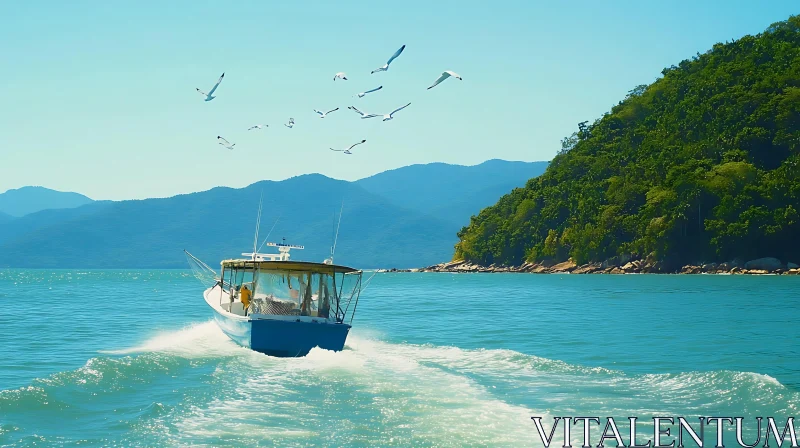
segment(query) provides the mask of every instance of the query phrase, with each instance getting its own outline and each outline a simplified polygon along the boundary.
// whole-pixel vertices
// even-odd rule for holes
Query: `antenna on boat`
[[[330,262],[326,264],[333,264],[334,256],[337,243],[343,209],[343,200],[341,206],[340,210],[338,223],[336,227],[336,230],[332,248],[331,249],[331,255],[329,259],[325,261],[327,262],[329,260]]]
[[[281,216],[279,215],[278,219],[277,217],[272,227],[262,243],[261,244],[256,252],[260,251],[269,238],[269,237],[277,224]]]
[[[262,211],[263,199],[263,189],[261,193],[258,210],[256,225],[254,240],[253,253],[253,258],[255,261],[257,251],[259,231]]]

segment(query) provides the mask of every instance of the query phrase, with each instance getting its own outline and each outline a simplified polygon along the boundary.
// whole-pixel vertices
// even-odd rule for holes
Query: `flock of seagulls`
[[[411,105],[410,102],[386,114],[380,114],[366,113],[361,111],[354,106],[348,106],[348,109],[352,110],[360,115],[361,119],[382,117],[382,121],[389,121],[393,119],[395,114]],[[451,77],[461,80],[463,80],[461,76],[451,70],[445,70],[426,90],[430,90]],[[407,45],[403,45],[390,57],[384,65],[370,72],[372,74],[388,71],[392,62],[402,54]],[[223,80],[225,75],[224,71],[213,87],[206,93],[196,87],[196,91],[203,96],[205,102],[209,102],[217,97],[213,95]],[[344,154],[351,155],[354,147],[366,143],[366,138],[350,146],[346,149],[339,149],[329,148],[333,151],[340,152]],[[233,150],[236,144],[229,141],[221,136],[217,136],[217,142],[221,145],[229,150]],[[369,94],[383,90],[383,84],[375,88],[361,92],[356,95],[358,98],[362,98]],[[339,106],[335,108],[324,112],[320,110],[312,109],[320,118],[325,118],[330,114],[339,110]],[[337,72],[332,79],[335,81],[340,80],[345,81],[349,80],[345,72]],[[270,127],[266,124],[257,124],[248,128],[247,131],[260,130]],[[289,118],[287,123],[283,125],[292,130],[295,124],[295,118]]]

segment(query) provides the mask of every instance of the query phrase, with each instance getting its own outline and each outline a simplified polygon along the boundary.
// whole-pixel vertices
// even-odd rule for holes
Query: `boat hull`
[[[307,321],[300,319],[288,319],[284,316],[273,318],[243,318],[239,316],[230,316],[224,311],[212,306],[216,323],[228,337],[239,345],[271,356],[282,357],[292,357],[305,356],[315,347],[335,351],[342,351],[351,326],[347,324],[315,320]]]

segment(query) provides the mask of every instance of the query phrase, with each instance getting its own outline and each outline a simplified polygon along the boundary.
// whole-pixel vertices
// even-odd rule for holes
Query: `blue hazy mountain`
[[[407,268],[433,264],[450,258],[458,230],[484,203],[491,204],[513,187],[524,185],[526,178],[500,191],[496,175],[508,182],[511,175],[466,173],[488,181],[484,185],[464,187],[469,193],[461,198],[451,192],[461,167],[435,163],[432,171],[429,166],[413,166],[376,175],[362,181],[350,182],[332,179],[318,174],[303,175],[282,181],[262,181],[240,189],[218,187],[207,191],[156,199],[94,202],[77,208],[44,210],[0,222],[0,267],[163,268],[183,268],[187,266],[182,250],[186,249],[213,266],[221,259],[236,257],[252,250],[258,203],[263,194],[261,241],[274,226],[269,241],[279,241],[285,237],[287,242],[304,245],[306,249],[292,253],[295,259],[321,261],[329,255],[334,236],[335,216],[344,200],[344,208],[335,261],[363,268],[384,267]],[[531,164],[514,162],[507,167],[530,173]],[[421,195],[425,196],[424,201],[413,201]],[[397,189],[396,182],[407,187]],[[447,186],[447,193],[439,192]]]
[[[12,217],[9,215],[10,220],[4,220],[0,217],[0,249],[1,251],[4,243],[11,241],[23,235],[32,233],[41,228],[46,228],[56,227],[60,225],[82,217],[93,215],[103,208],[116,203],[111,201],[96,201],[80,207],[64,209],[48,209],[28,214],[22,217]]]
[[[333,238],[334,216],[344,198],[344,209],[336,256],[337,263],[348,263],[363,267],[392,266],[414,266],[436,261],[447,256],[457,239],[450,226],[434,218],[395,206],[350,182],[335,180],[319,175],[305,175],[279,182],[263,181],[242,189],[221,188],[169,198],[106,203],[89,213],[74,213],[82,208],[69,211],[71,216],[42,225],[0,243],[0,266],[25,267],[83,267],[90,268],[185,267],[184,248],[212,265],[224,258],[239,257],[242,252],[252,251],[257,208],[263,191],[262,240],[278,218],[270,239],[279,241],[285,236],[288,242],[306,245],[306,249],[295,253],[295,258],[320,261],[328,256]],[[48,210],[12,220],[17,229],[43,221],[58,210]]]
[[[80,194],[71,192],[63,192],[37,186],[27,186],[17,189],[12,189],[0,194],[0,212],[7,214],[14,217],[19,217],[42,210],[51,209],[66,209],[78,207],[92,202],[92,199]]]
[[[5,223],[14,219],[15,218],[10,215],[2,212],[0,212],[0,224]]]
[[[542,174],[548,166],[548,162],[523,162],[492,159],[478,165],[468,166],[439,163],[412,165],[384,172],[356,181],[357,185],[374,194],[384,197],[393,204],[430,215],[459,225],[459,227],[468,224],[470,216],[476,214],[482,209],[497,202],[498,198],[506,194],[515,188],[524,186],[527,181]]]

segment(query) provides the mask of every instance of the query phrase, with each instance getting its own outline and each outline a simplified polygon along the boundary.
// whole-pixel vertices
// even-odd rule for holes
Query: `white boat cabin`
[[[265,318],[281,318],[277,316],[307,316],[301,320],[322,320],[344,322],[345,315],[354,313],[361,287],[362,272],[353,268],[326,263],[317,263],[288,260],[288,248],[278,254],[242,254],[251,258],[221,261],[222,269],[220,279],[215,287],[208,291],[207,301],[214,301],[223,311],[252,319]],[[348,313],[352,301],[353,307]]]

